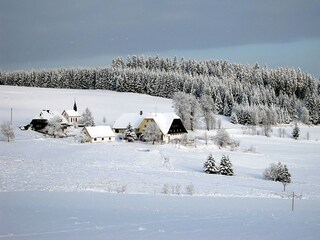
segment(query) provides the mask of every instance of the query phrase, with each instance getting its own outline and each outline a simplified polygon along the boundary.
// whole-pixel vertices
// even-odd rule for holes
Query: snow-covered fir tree
[[[230,122],[234,124],[238,124],[238,118],[236,113],[234,112],[233,111],[230,117]]]
[[[103,68],[41,70],[33,71],[0,72],[0,84],[35,87],[60,88],[103,89],[125,92],[134,92],[170,98],[177,92],[182,92],[193,95],[199,100],[203,95],[208,95],[213,99],[217,113],[229,116],[234,110],[235,104],[243,107],[242,112],[236,112],[240,124],[260,124],[256,117],[264,107],[271,125],[279,123],[290,123],[290,119],[297,120],[297,110],[294,103],[301,101],[303,107],[308,110],[310,124],[320,124],[320,99],[319,95],[320,84],[319,80],[307,73],[303,72],[299,69],[280,68],[271,69],[264,67],[235,64],[220,60],[197,61],[193,60],[160,58],[159,56],[130,56],[126,59],[119,58],[114,59],[111,67]],[[259,111],[250,111],[254,108]],[[303,119],[307,119],[306,113]]]
[[[89,126],[95,126],[95,124],[94,119],[90,110],[88,109],[90,108],[86,108],[84,112],[82,114],[80,118],[78,123],[80,124],[78,125]]]
[[[220,163],[219,170],[221,175],[225,175],[230,176],[234,175],[233,168],[233,166],[228,156],[224,155],[223,155]]]
[[[204,171],[205,172],[211,174],[219,174],[219,167],[216,166],[215,160],[212,155],[213,154],[209,154],[209,156],[207,158],[206,162],[205,162],[203,167]]]
[[[294,139],[298,139],[300,134],[300,130],[297,123],[296,122],[292,132],[292,136]]]
[[[130,123],[129,123],[124,133],[124,139],[130,142],[132,142],[136,140],[137,140],[137,136],[134,129],[133,128]]]

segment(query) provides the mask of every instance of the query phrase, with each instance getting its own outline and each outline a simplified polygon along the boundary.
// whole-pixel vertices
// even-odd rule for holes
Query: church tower
[[[74,106],[73,107],[74,111],[78,112],[77,111],[77,108],[76,99],[74,99]]]

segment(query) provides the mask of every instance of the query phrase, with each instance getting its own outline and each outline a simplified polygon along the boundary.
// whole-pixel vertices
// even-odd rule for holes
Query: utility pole
[[[294,198],[295,196],[293,191],[292,200],[292,211],[294,211]]]
[[[12,122],[13,118],[12,120],[13,109],[11,107],[11,122],[10,120],[12,126]]]

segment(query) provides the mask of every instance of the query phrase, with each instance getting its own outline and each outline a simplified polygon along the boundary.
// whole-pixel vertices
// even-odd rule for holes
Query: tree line
[[[101,68],[85,68],[6,72],[0,72],[0,85],[9,85],[52,88],[92,89],[103,89],[121,92],[133,92],[168,98],[172,98],[177,91],[192,95],[198,100],[210,98],[206,102],[213,104],[215,113],[229,116],[233,115],[232,119],[238,123],[245,124],[259,124],[266,119],[272,124],[279,123],[287,123],[293,120],[314,124],[320,123],[320,87],[319,80],[309,74],[304,72],[299,69],[281,68],[270,69],[266,66],[261,68],[258,64],[252,65],[235,64],[225,61],[197,61],[193,60],[161,58],[157,56],[130,56],[126,59],[120,58],[113,59],[111,67]],[[268,117],[258,117],[262,115]]]

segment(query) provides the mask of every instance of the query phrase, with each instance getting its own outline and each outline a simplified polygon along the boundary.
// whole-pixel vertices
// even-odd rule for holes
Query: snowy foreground
[[[233,138],[240,141],[240,146],[237,150],[219,149],[209,140],[207,146],[203,140],[204,130],[191,134],[199,137],[195,146],[185,146],[173,144],[161,145],[153,145],[146,143],[127,143],[119,141],[105,144],[78,144],[73,137],[65,139],[53,139],[31,131],[20,131],[17,127],[15,141],[8,143],[0,139],[0,239],[196,239],[298,239],[318,239],[320,235],[320,138],[320,127],[301,126],[301,138],[297,141],[289,138],[293,126],[279,126],[274,129],[272,137],[244,135],[241,126],[234,126],[222,117],[222,127],[226,128]],[[171,100],[142,95],[104,91],[44,89],[0,86],[0,122],[10,119],[10,108],[13,108],[13,120],[15,126],[26,125],[42,108],[61,111],[72,107],[73,99],[77,98],[80,113],[86,106],[91,109],[97,124],[101,124],[104,116],[111,125],[122,112],[138,112],[171,111]],[[228,154],[234,166],[235,176],[230,177],[204,174],[201,167],[210,152],[219,164],[222,154]],[[271,164],[280,161],[287,165],[292,176],[292,182],[283,193],[282,184],[262,179],[262,171]],[[286,129],[287,138],[279,138],[277,132],[280,127]],[[291,197],[294,191],[296,196],[294,212]],[[215,135],[214,130],[208,135]],[[306,139],[308,131],[310,139]]]

